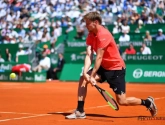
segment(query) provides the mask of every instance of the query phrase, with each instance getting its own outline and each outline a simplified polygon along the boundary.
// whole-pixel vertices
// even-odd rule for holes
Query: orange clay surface
[[[66,120],[65,116],[72,112],[76,108],[77,102],[77,90],[78,82],[73,82],[48,81],[45,83],[14,83],[0,82],[0,125],[165,125],[165,118],[162,120],[138,120],[138,116],[150,116],[149,110],[148,112],[145,107],[141,106],[132,107],[120,107],[120,111],[114,111],[111,107],[107,106],[107,104],[103,98],[98,91],[94,87],[88,86],[88,95],[86,99],[85,108],[86,113],[87,117],[86,119],[70,120]],[[127,96],[133,96],[145,99],[146,97],[150,96],[150,95],[154,97],[158,108],[158,113],[157,117],[165,117],[165,84],[130,84],[130,82],[127,86]],[[106,82],[99,86],[109,91],[114,97],[114,94]]]

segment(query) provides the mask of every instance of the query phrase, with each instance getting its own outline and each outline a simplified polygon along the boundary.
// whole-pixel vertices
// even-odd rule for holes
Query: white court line
[[[32,118],[37,117],[46,116],[53,115],[51,114],[41,114],[37,115],[24,117],[20,117],[16,118],[6,119],[0,120],[0,122],[2,122],[14,120],[18,120]]]
[[[0,114],[23,114],[34,115],[38,115],[36,114],[28,113],[24,113],[14,112],[0,112]]]
[[[46,116],[50,116],[54,114],[39,114],[37,115],[36,113],[36,115],[32,113],[24,113],[10,112],[0,112],[1,113],[5,113],[18,114],[29,114],[34,116],[20,117],[16,118],[6,119],[0,120],[0,122],[4,122],[14,120],[18,120],[32,118]],[[107,107],[110,105],[104,105],[100,106],[97,106],[85,108],[85,109],[89,109],[102,108]],[[55,112],[60,114],[61,113],[63,113],[70,112],[75,110],[76,109],[72,110],[69,110],[65,112]],[[160,98],[155,98],[155,100],[165,99],[165,97],[158,97]]]
[[[158,98],[153,98],[156,100],[165,99],[165,97],[160,97]]]

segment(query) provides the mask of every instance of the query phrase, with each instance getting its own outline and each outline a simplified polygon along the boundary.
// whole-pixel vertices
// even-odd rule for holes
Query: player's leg
[[[146,98],[148,99],[142,99],[134,97],[126,97],[125,88],[126,88],[125,77],[125,69],[121,69],[123,70],[118,70],[114,71],[114,75],[112,80],[111,78],[110,82],[109,80],[111,87],[115,93],[116,95],[116,99],[119,105],[124,106],[132,106],[141,105],[146,106],[149,110],[150,108],[151,115],[154,116],[156,115],[157,111],[156,104],[155,106],[154,99],[151,97]]]
[[[81,76],[79,81],[78,90],[78,101],[77,110],[81,112],[84,112],[84,103],[87,93],[87,89],[88,83],[86,83],[86,81],[83,76]],[[96,81],[100,80],[100,79],[99,75],[96,75],[95,77]],[[92,71],[91,69],[89,72],[88,70],[88,74],[90,75]]]
[[[82,75],[79,80],[78,91],[78,99],[77,108],[75,112],[65,117],[68,119],[75,119],[80,118],[82,119],[86,117],[85,115],[84,108],[84,103],[87,93],[87,85],[86,81]],[[95,76],[96,81],[99,81],[100,80],[100,76],[98,75]],[[91,69],[89,72],[88,70],[88,74],[90,75],[92,71]]]

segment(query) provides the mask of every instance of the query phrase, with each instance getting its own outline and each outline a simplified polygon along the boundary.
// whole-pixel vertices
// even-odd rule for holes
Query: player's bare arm
[[[87,73],[89,69],[89,67],[90,67],[92,63],[93,55],[92,47],[91,46],[87,46],[86,53],[85,61],[84,64],[84,68],[83,75],[86,81],[88,82],[89,80],[89,75]]]
[[[94,67],[91,74],[90,81],[92,83],[96,83],[95,77],[96,75],[96,73],[101,65],[102,59],[104,54],[104,50],[105,49],[101,48],[97,50],[97,54],[95,62]]]

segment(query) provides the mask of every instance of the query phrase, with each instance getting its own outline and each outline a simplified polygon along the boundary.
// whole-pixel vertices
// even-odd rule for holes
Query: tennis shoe
[[[148,108],[148,109],[150,112],[152,117],[156,116],[157,114],[157,109],[156,105],[154,101],[154,98],[150,96],[146,99],[148,100],[152,103],[151,104]]]
[[[85,119],[86,117],[85,112],[82,113],[76,110],[75,112],[69,115],[65,116],[66,119]]]

